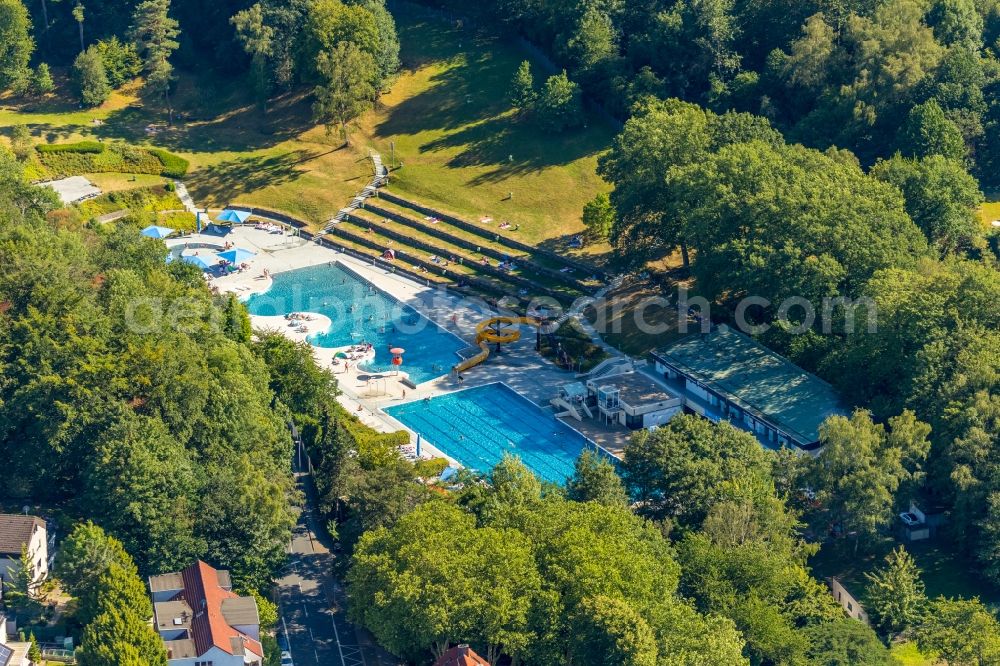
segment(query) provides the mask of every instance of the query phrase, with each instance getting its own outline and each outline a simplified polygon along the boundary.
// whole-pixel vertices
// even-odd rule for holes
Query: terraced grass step
[[[510,296],[516,291],[518,296],[532,297],[544,295],[554,298],[565,305],[570,303],[580,294],[562,285],[551,287],[541,286],[535,282],[463,256],[461,262],[451,262],[448,251],[407,234],[387,229],[380,222],[363,217],[358,213],[353,213],[330,232],[344,232],[368,242],[374,247],[395,250],[399,259],[408,260],[412,257],[424,260],[424,266],[436,271],[449,270],[458,275],[472,275],[494,282],[495,288],[505,290]],[[440,261],[431,261],[434,256],[449,263],[444,267]]]
[[[577,276],[578,270],[570,266],[560,265],[544,256],[505,245],[502,238],[496,233],[492,239],[486,236],[480,236],[443,222],[435,223],[415,219],[413,211],[405,209],[381,198],[368,200],[365,205],[365,209],[393,222],[407,226],[414,230],[426,235],[435,237],[454,246],[486,255],[499,261],[512,258],[527,272],[533,273],[541,284],[557,282],[572,286],[582,294],[590,294],[599,289],[601,283],[588,279],[581,279]]]
[[[455,265],[444,267],[429,260],[429,254],[415,248],[394,242],[389,243],[392,239],[374,233],[368,234],[363,231],[357,231],[345,222],[332,226],[327,238],[332,242],[346,241],[357,247],[364,248],[365,254],[387,266],[398,267],[419,279],[428,279],[439,283],[456,285],[467,284],[482,292],[497,295],[511,296],[510,286],[470,267]],[[385,249],[392,249],[396,255],[396,262],[382,259]]]
[[[388,218],[381,214],[382,210],[373,210],[369,208],[356,211],[346,220],[363,228],[366,233],[370,229],[401,242],[409,243],[453,263],[461,262],[466,265],[488,268],[480,262],[481,257],[441,240],[438,236],[426,233],[422,230]],[[515,271],[487,270],[489,274],[531,291],[543,290],[557,292],[559,298],[573,299],[586,295],[573,280],[554,280],[548,272],[540,271],[527,261],[517,258],[514,263],[517,267]],[[491,255],[499,262],[504,258]]]
[[[491,230],[489,231],[468,221],[425,205],[383,190],[379,194],[379,198],[415,212],[422,216],[431,216],[457,227],[485,238],[491,238],[498,236],[503,243],[510,248],[537,255],[543,255],[560,266],[569,266],[581,271],[586,275],[594,274],[599,272],[596,266],[574,258],[570,258],[542,248],[535,247]]]

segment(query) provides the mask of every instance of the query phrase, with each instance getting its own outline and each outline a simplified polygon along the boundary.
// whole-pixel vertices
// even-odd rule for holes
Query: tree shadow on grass
[[[121,138],[134,142],[148,141],[171,150],[185,152],[249,151],[272,147],[297,135],[311,126],[306,91],[300,90],[269,100],[269,113],[263,114],[256,105],[251,104],[229,109],[210,110],[206,107],[193,106],[178,109],[174,126],[166,126],[164,118],[149,110],[145,104],[136,104],[111,113],[101,125],[91,130],[100,137],[112,139]],[[149,127],[156,128],[154,133],[146,132]]]
[[[80,124],[61,124],[57,125],[50,123],[29,123],[26,124],[33,136],[39,137],[48,143],[58,142],[72,136],[92,130],[92,126]],[[13,130],[13,126],[7,126],[0,129],[0,135],[11,137]]]
[[[430,76],[429,87],[393,106],[384,120],[376,126],[376,133],[381,136],[410,135],[427,131],[448,131],[501,114],[509,108],[509,84],[520,60],[517,53],[492,36],[452,28],[436,19],[426,19],[404,25],[400,32],[404,68],[417,77],[424,67],[437,67],[439,71]]]
[[[598,154],[609,146],[609,135],[603,126],[592,126],[562,133],[549,133],[535,126],[531,120],[510,112],[473,125],[420,146],[421,152],[462,149],[446,163],[449,168],[493,167],[471,179],[466,184],[473,186],[494,183],[550,167],[570,164],[582,158]]]
[[[240,194],[289,183],[300,177],[304,172],[298,167],[304,163],[328,153],[315,154],[302,150],[275,156],[257,156],[232,159],[199,170],[189,182],[195,199],[211,199],[217,201],[227,201]]]

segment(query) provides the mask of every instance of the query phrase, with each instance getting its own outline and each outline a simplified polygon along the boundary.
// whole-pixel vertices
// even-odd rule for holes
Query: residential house
[[[819,449],[819,427],[829,416],[845,414],[837,394],[828,383],[809,373],[748,337],[724,325],[705,333],[691,335],[652,353],[657,372],[662,374],[669,386],[684,396],[686,409],[714,421],[725,420],[740,428],[753,432],[763,444],[771,448],[790,446],[809,451]]]
[[[467,645],[463,644],[452,648],[447,651],[435,662],[434,666],[490,666],[490,663],[481,657]]]
[[[154,608],[154,624],[167,649],[169,666],[260,666],[263,662],[263,649],[260,642],[259,615],[254,597],[243,597],[233,593],[229,571],[215,569],[204,562],[199,561],[180,572],[171,573],[150,577],[149,582]]]
[[[36,584],[47,577],[49,569],[49,546],[46,522],[39,517],[19,514],[0,514],[0,581],[8,583],[12,580],[11,571],[16,571],[19,566],[23,547],[27,547],[27,552],[34,565]]]

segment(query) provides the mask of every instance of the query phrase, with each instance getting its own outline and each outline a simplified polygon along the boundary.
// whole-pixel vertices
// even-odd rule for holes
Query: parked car
[[[286,652],[290,649],[288,641],[286,634],[282,631],[277,631],[277,644],[279,648],[282,652]]]
[[[914,527],[920,525],[921,523],[920,519],[915,515],[911,513],[907,512],[899,513],[899,517],[904,524],[909,527]]]
[[[295,666],[290,652],[286,651],[281,651],[280,662],[281,666]]]

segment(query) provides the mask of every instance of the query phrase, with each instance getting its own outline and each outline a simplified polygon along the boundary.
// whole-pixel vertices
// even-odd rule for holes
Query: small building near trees
[[[36,516],[21,514],[0,514],[0,582],[7,583],[12,582],[12,571],[16,571],[20,564],[22,553],[26,551],[31,560],[35,575],[34,583],[40,583],[48,576],[50,561],[50,547],[46,521]]]

